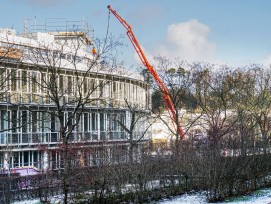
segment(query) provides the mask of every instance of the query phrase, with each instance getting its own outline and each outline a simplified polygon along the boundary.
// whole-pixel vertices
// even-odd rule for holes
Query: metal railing
[[[19,133],[4,132],[0,133],[0,146],[11,145],[24,145],[45,144],[55,144],[61,142],[60,133],[58,132],[45,132]],[[69,141],[72,142],[94,142],[101,141],[128,140],[128,136],[126,132],[122,131],[96,131],[94,132],[73,132],[70,136]],[[151,135],[146,133],[142,139],[142,132],[136,132],[135,131],[133,140],[144,139],[150,139]]]

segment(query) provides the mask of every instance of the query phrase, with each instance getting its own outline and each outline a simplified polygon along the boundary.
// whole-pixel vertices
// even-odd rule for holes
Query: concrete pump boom
[[[163,95],[163,99],[164,103],[173,123],[174,124],[178,122],[175,109],[172,101],[170,97],[169,92],[167,88],[153,67],[148,61],[143,51],[134,34],[132,30],[132,27],[120,16],[118,14],[115,10],[112,9],[110,5],[107,6],[110,12],[114,14],[114,15],[125,28],[127,31],[127,35],[129,38],[135,50],[144,66],[145,66],[154,78],[160,90],[162,91]],[[181,138],[184,138],[184,133],[182,128],[180,124],[177,124],[178,132]]]

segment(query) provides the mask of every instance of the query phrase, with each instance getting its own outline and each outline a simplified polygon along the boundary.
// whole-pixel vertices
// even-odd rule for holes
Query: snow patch
[[[271,204],[271,188],[267,188],[269,189],[263,189],[251,194],[252,195],[243,196],[231,199],[228,200],[228,201],[216,203],[214,204]],[[158,204],[207,204],[207,196],[203,193],[197,193],[193,194],[186,194],[172,198],[171,200],[167,199],[159,201]]]

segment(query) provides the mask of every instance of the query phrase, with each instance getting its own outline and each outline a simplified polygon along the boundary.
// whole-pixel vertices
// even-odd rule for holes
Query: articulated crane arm
[[[107,6],[110,12],[114,14],[114,15],[120,22],[125,28],[127,31],[127,35],[129,38],[135,50],[144,66],[145,66],[154,78],[156,81],[158,86],[162,92],[163,93],[163,97],[164,103],[169,114],[174,124],[177,122],[176,117],[176,112],[168,91],[168,90],[161,79],[158,75],[154,68],[150,64],[147,59],[143,51],[134,34],[132,30],[132,27],[120,16],[118,14],[115,10],[112,9],[110,5]],[[179,133],[181,138],[184,138],[184,133],[182,127],[179,125],[177,125]]]

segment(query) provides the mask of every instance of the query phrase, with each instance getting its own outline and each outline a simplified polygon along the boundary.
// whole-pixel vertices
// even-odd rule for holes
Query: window
[[[23,160],[24,166],[29,166],[29,152],[27,151],[26,150],[23,154]]]
[[[56,125],[55,122],[56,124],[55,115],[54,113],[51,113],[51,132],[55,132],[56,128]]]
[[[41,122],[40,126],[42,130],[40,131],[45,132],[49,132],[50,130],[50,114],[46,112],[42,112],[41,115],[42,113],[42,117],[40,122]]]
[[[67,54],[67,60],[69,60],[69,62],[72,58],[71,54]]]
[[[81,132],[83,129],[82,130],[83,126],[82,121],[83,123],[82,119],[82,115],[78,113],[76,115],[76,119],[75,117],[77,126],[77,131]]]
[[[68,112],[68,116],[67,120],[68,126],[69,131],[71,131],[73,127],[74,122],[74,118],[73,120],[74,116],[72,112]]]
[[[66,54],[62,53],[60,55],[61,60],[62,59],[66,59]]]
[[[75,95],[77,95],[83,91],[82,88],[83,88],[82,85],[82,78],[78,76],[74,78],[74,86],[75,92],[74,90]]]
[[[100,131],[105,131],[106,129],[106,125],[105,114],[104,113],[100,113]]]
[[[110,131],[112,131],[112,117],[110,113],[107,113],[107,129]]]
[[[0,91],[3,90],[4,90],[5,86],[6,77],[5,74],[6,69],[4,68],[0,68]]]
[[[104,95],[104,83],[101,79],[99,82],[100,98],[101,97],[105,96]]]
[[[4,163],[4,155],[0,154],[0,167],[3,168],[4,166],[3,167]]]
[[[84,84],[83,82],[84,86],[84,94],[86,95],[88,92],[88,87],[87,80],[88,79],[84,78]]]
[[[47,80],[47,74],[46,73],[42,73],[41,76],[41,91],[44,93],[48,92],[47,91],[46,86],[47,86],[46,82],[47,84],[46,78]]]
[[[120,84],[120,92],[119,90],[120,93],[119,98],[122,99],[123,97],[123,85],[125,84],[121,83]]]
[[[32,132],[37,132],[38,124],[38,113],[35,111],[33,111],[32,114]]]
[[[83,115],[84,119],[84,132],[88,132],[89,131],[88,127],[89,121],[88,113],[84,113],[84,117]]]
[[[2,131],[6,130],[7,126],[6,128],[7,124],[7,111],[5,110],[1,110],[1,131]]]
[[[13,167],[15,167],[20,166],[19,161],[19,152],[13,152]]]
[[[135,101],[138,101],[138,86],[135,86],[135,97],[134,95]]]
[[[68,85],[67,89],[68,87],[68,94],[72,94],[72,84],[73,86],[72,80],[72,76],[68,76],[68,82],[67,87]]]
[[[63,92],[64,88],[64,84],[63,75],[60,75],[59,78],[59,86],[60,94],[62,95],[64,91]]]
[[[125,126],[125,114],[124,113],[120,113],[120,123]],[[123,131],[124,130],[122,126],[121,127],[121,131]]]
[[[11,89],[12,91],[16,91],[17,89],[17,75],[15,74],[17,74],[16,71],[17,70],[11,70]]]
[[[113,118],[112,123],[112,129],[113,131],[117,131],[118,129],[118,125],[119,127],[118,121],[117,114],[112,114],[112,120]]]
[[[28,131],[27,125],[28,123],[27,111],[22,111],[22,131],[23,133],[27,133]]]
[[[38,84],[37,77],[37,73],[36,72],[32,72],[32,93],[37,93],[37,82]]]
[[[133,101],[134,99],[134,88],[133,84],[130,84],[129,95],[129,100]]]
[[[9,79],[10,79],[10,70],[8,69],[7,68],[6,79],[5,79],[7,83],[6,85],[8,90],[10,90],[11,89],[10,84],[11,83]]]
[[[92,113],[92,119],[91,117],[92,121],[92,131],[97,131],[98,129],[98,124],[97,126],[98,120],[98,114],[96,113]]]
[[[36,167],[38,167],[39,159],[38,158],[39,156],[37,151],[33,151],[35,152],[32,152],[33,158],[33,165]]]
[[[113,98],[116,99],[117,97],[117,86],[116,82],[113,82]]]
[[[57,51],[53,51],[53,58],[58,58],[59,54]]]
[[[75,61],[76,63],[80,63],[82,60],[82,58],[78,56],[75,56]]]
[[[93,79],[91,79],[89,83],[89,88],[93,98],[94,97],[96,96],[96,90],[97,90],[95,86],[95,80]]]
[[[125,83],[124,88],[124,98],[129,100],[129,90],[128,87],[129,89],[129,84]]]
[[[17,123],[17,111],[15,110],[13,110],[11,114],[12,116],[11,120],[12,126],[12,132],[15,132],[13,133],[17,132],[17,126],[18,128]]]
[[[22,73],[22,90],[23,92],[27,92],[27,71],[23,70]]]

